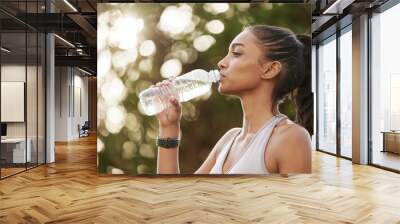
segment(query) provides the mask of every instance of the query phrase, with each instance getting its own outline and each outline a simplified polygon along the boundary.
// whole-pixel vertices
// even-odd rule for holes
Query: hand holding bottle
[[[172,85],[170,80],[164,80],[164,81],[157,83],[155,86],[161,89],[161,91],[168,94],[159,95],[160,99],[160,101],[164,103],[166,105],[166,109],[157,114],[156,115],[157,118],[159,122],[160,128],[166,128],[171,126],[174,127],[179,127],[182,113],[181,105],[178,99],[176,98],[180,96],[178,96],[173,94],[173,91],[171,91]]]

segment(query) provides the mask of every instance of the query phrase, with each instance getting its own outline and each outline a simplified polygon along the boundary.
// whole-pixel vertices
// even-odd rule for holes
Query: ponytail
[[[306,35],[297,35],[298,40],[303,44],[303,63],[299,66],[301,71],[304,72],[302,80],[300,80],[299,84],[296,89],[292,93],[292,99],[294,99],[295,104],[297,108],[296,111],[296,122],[304,127],[309,133],[311,136],[313,133],[313,94],[311,88],[312,77],[311,74],[311,38]]]

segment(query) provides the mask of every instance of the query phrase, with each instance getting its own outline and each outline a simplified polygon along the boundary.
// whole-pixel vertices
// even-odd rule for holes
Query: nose
[[[225,57],[222,59],[217,63],[219,70],[223,70],[222,69],[227,67],[225,59],[227,57]]]

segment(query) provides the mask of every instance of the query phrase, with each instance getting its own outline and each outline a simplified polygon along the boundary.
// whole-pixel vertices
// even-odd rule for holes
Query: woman
[[[278,173],[282,174],[295,173],[311,173],[311,145],[310,136],[312,128],[312,94],[310,88],[310,38],[306,36],[297,36],[290,30],[278,27],[263,25],[255,25],[247,28],[233,39],[230,45],[228,53],[218,64],[221,76],[218,89],[221,94],[237,96],[241,101],[243,112],[243,126],[239,128],[234,128],[226,132],[216,144],[202,165],[195,173],[200,174],[255,174]],[[175,174],[180,173],[178,159],[180,131],[181,107],[178,101],[172,98],[169,102],[173,105],[157,115],[159,122],[159,130],[157,172],[161,174]],[[286,96],[291,96],[297,107],[296,123],[290,120],[284,115],[279,112],[279,105]],[[164,88],[169,88],[170,81],[164,81],[155,85]]]

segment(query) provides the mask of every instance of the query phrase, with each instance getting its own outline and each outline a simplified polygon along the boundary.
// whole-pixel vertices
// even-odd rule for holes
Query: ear
[[[264,79],[272,79],[276,77],[280,72],[282,67],[282,64],[278,61],[272,61],[268,62],[265,62],[263,66],[263,72],[261,78]]]

